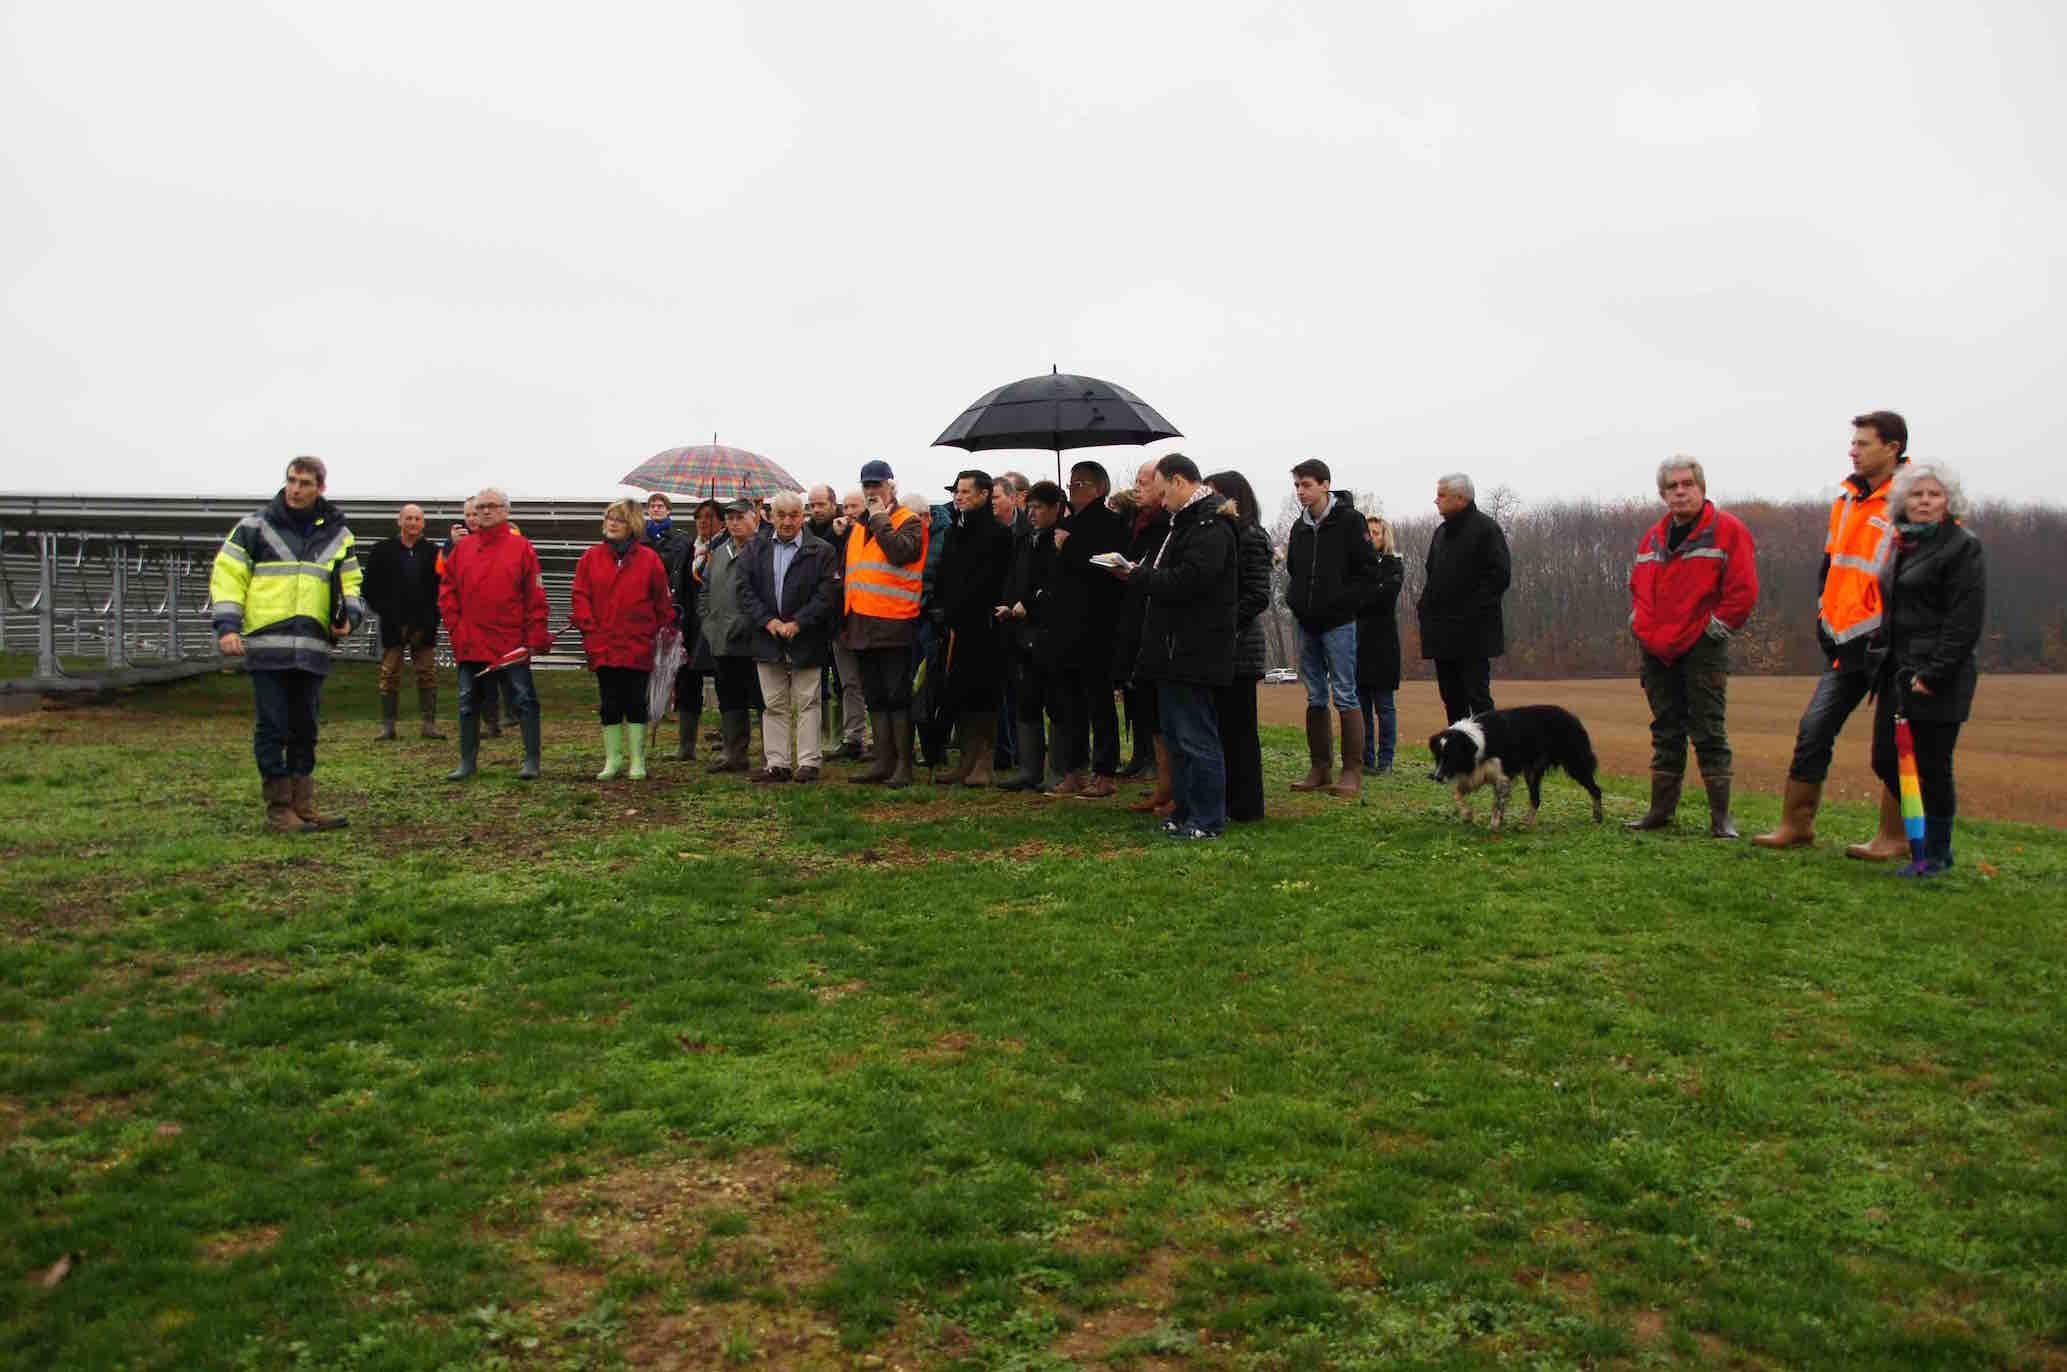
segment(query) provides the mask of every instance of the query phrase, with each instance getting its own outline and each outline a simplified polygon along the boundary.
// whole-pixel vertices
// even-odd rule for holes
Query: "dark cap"
[[[754,502],[744,497],[740,497],[727,502],[722,507],[722,512],[727,515],[736,514],[750,514],[757,513],[757,508]]]
[[[864,484],[895,480],[893,470],[888,462],[878,459],[865,462],[861,469],[859,479]]]

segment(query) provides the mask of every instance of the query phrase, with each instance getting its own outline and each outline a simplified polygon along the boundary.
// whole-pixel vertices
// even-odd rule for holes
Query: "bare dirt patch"
[[[1110,1305],[1077,1318],[1072,1328],[1053,1345],[1052,1352],[1087,1367],[1122,1359],[1123,1365],[1134,1370],[1201,1366],[1198,1356],[1205,1353],[1204,1340],[1181,1362],[1154,1356],[1141,1356],[1143,1345],[1159,1330],[1174,1330],[1171,1312],[1175,1304],[1181,1255],[1171,1247],[1157,1247],[1142,1254],[1117,1288],[1116,1299]]]
[[[1971,719],[1961,732],[1956,759],[1961,813],[1975,817],[2067,826],[2067,736],[2057,726],[2067,709],[2067,675],[1995,675],[1982,678]],[[1584,718],[1605,772],[1638,777],[1649,772],[1649,713],[1639,684],[1632,679],[1502,681],[1495,663],[1494,696],[1501,705],[1552,703],[1571,709]],[[1729,726],[1738,792],[1777,795],[1783,784],[1799,718],[1814,686],[1813,678],[1736,676],[1730,681]],[[1408,681],[1396,695],[1400,721],[1400,764],[1404,771],[1426,770],[1426,739],[1443,726],[1441,703],[1433,681]],[[1877,801],[1881,785],[1869,770],[1870,718],[1861,707],[1841,736],[1827,796],[1854,801]],[[1259,718],[1265,724],[1301,727],[1306,697],[1295,685],[1259,687]]]
[[[696,1370],[733,1364],[782,1369],[839,1363],[838,1329],[810,1306],[809,1292],[831,1272],[809,1200],[827,1181],[774,1152],[760,1151],[721,1160],[690,1158],[640,1163],[546,1191],[539,1206],[540,1233],[559,1236],[555,1243],[525,1243],[526,1262],[542,1292],[522,1313],[534,1321],[541,1337],[532,1361],[551,1365],[606,1325],[615,1328],[614,1346],[630,1367]]]
[[[222,1232],[204,1239],[200,1244],[202,1261],[213,1265],[224,1265],[244,1256],[269,1250],[278,1242],[283,1229],[277,1225],[265,1225],[243,1230]]]

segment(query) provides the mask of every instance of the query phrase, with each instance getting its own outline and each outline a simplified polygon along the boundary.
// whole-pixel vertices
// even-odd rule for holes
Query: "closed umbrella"
[[[1058,482],[1061,474],[1061,453],[1066,449],[1114,445],[1139,445],[1183,435],[1166,419],[1128,389],[1102,379],[1053,371],[1049,375],[1026,378],[992,390],[968,407],[934,442],[935,446],[955,446],[971,452],[1005,449],[1049,449],[1057,454]]]
[[[727,500],[738,498],[758,499],[783,491],[802,492],[803,486],[783,467],[764,456],[744,449],[718,444],[714,435],[713,443],[672,448],[654,455],[620,478],[621,484],[681,497]]]
[[[1926,828],[1912,728],[1906,716],[1906,689],[1898,697],[1894,726],[1898,776],[1898,794],[1903,825],[1914,865],[1920,869],[1926,860]]]

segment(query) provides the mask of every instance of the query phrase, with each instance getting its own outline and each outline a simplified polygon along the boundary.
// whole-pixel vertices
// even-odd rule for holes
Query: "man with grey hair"
[[[1755,607],[1758,593],[1755,543],[1746,526],[1707,499],[1705,473],[1699,461],[1679,454],[1659,465],[1656,484],[1667,514],[1641,538],[1629,579],[1632,604],[1631,629],[1642,650],[1641,680],[1652,714],[1651,800],[1646,813],[1626,827],[1642,832],[1670,826],[1680,798],[1690,735],[1709,801],[1711,837],[1738,838],[1730,811],[1733,756],[1727,738],[1725,718],[1730,638],[1744,627]]]
[[[377,619],[381,657],[378,681],[382,718],[379,740],[396,740],[400,685],[405,656],[412,660],[421,718],[420,737],[439,740],[445,736],[436,729],[437,689],[435,650],[439,630],[438,595],[439,576],[437,551],[424,538],[426,518],[421,507],[413,503],[402,506],[397,515],[397,536],[374,545],[364,560],[364,600]]]
[[[1476,506],[1474,485],[1467,474],[1452,473],[1437,479],[1434,502],[1442,521],[1433,534],[1426,558],[1424,588],[1417,606],[1422,658],[1433,660],[1448,723],[1495,709],[1490,687],[1491,659],[1504,653],[1502,599],[1512,579],[1509,548],[1498,523]]]
[[[481,698],[499,691],[521,730],[525,756],[518,778],[531,781],[540,775],[541,729],[539,702],[530,668],[530,659],[549,650],[548,606],[536,551],[508,520],[509,500],[501,488],[487,487],[474,500],[475,532],[456,543],[447,559],[440,590],[440,612],[451,642],[459,676],[459,762],[446,780],[465,781],[477,774]]]
[[[816,782],[820,774],[820,684],[837,616],[833,548],[807,530],[804,503],[794,492],[780,492],[771,501],[773,536],[753,540],[740,562],[737,595],[740,618],[748,628],[764,709],[762,720],[766,766],[750,778],[757,783]]]

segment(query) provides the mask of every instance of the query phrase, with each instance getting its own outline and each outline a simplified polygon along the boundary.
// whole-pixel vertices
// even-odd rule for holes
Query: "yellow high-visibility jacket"
[[[304,532],[286,505],[283,491],[264,509],[240,520],[227,537],[213,564],[210,579],[211,618],[217,636],[235,631],[243,636],[248,670],[299,670],[326,674],[332,651],[332,625],[341,622],[355,629],[366,614],[361,594],[362,573],[354,549],[354,539],[339,508],[319,496]]]

